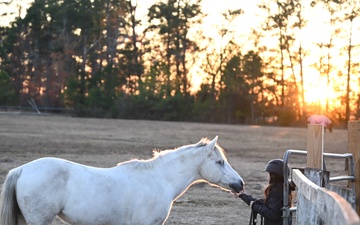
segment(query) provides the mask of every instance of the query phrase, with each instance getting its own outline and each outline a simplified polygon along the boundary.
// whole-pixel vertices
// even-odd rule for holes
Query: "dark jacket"
[[[253,200],[252,209],[254,212],[259,214],[264,217],[264,225],[282,225],[283,223],[282,213],[283,201],[283,183],[276,183],[272,188],[265,203],[264,200],[259,200],[254,198],[250,195],[244,194],[240,194],[239,197],[245,202],[249,205]]]

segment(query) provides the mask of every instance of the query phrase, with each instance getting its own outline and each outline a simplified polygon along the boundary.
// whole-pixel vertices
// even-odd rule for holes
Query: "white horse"
[[[191,184],[200,181],[206,181],[212,184],[237,194],[243,189],[244,182],[238,173],[228,163],[223,150],[217,143],[217,136],[211,141],[203,139],[196,144],[184,146],[174,150],[167,150],[159,152],[154,152],[154,157],[149,160],[133,160],[121,163],[112,168],[97,168],[83,165],[57,158],[42,158],[25,164],[10,171],[6,178],[1,195],[2,200],[1,207],[1,225],[7,225],[25,224],[32,225],[50,225],[57,215],[66,222],[75,225],[154,225],[164,224],[170,212],[173,201],[184,193]]]

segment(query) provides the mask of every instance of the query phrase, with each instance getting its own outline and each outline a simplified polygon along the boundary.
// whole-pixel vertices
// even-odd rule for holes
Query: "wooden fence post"
[[[360,215],[360,121],[349,121],[348,124],[348,143],[349,153],[353,154],[354,158],[355,168],[355,190],[356,202],[355,200],[357,214]]]
[[[323,159],[324,133],[324,129],[323,125],[312,124],[308,124],[308,128],[307,147],[307,167],[310,168],[323,170]]]

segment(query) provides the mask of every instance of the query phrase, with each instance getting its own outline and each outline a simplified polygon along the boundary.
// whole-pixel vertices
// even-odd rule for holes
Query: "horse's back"
[[[25,164],[17,169],[21,169],[21,173],[20,177],[18,181],[18,192],[30,192],[32,191],[37,192],[40,190],[46,194],[50,194],[46,191],[56,192],[58,194],[67,191],[69,184],[79,182],[78,185],[81,185],[82,180],[88,179],[92,170],[96,170],[96,168],[90,167],[63,159],[50,157],[44,157]],[[25,190],[20,190],[25,187]]]
[[[46,157],[48,158],[41,158],[25,164],[17,169],[21,169],[21,175],[18,182],[21,184],[35,186],[40,185],[44,185],[45,182],[50,184],[56,182],[57,184],[66,182],[68,178],[69,174],[69,168],[71,163],[68,161],[56,158]]]
[[[21,174],[17,183],[17,199],[22,212],[26,214],[25,218],[33,217],[34,221],[39,217],[39,212],[45,215],[44,210],[48,211],[49,217],[54,217],[58,215],[63,219],[71,224],[73,223],[84,224],[127,224],[127,221],[132,221],[136,224],[140,224],[155,223],[149,221],[149,218],[140,218],[142,214],[146,215],[150,211],[162,211],[159,221],[164,220],[171,205],[171,199],[166,200],[165,206],[161,199],[165,197],[166,193],[155,197],[156,190],[153,186],[155,182],[154,176],[150,176],[147,170],[135,171],[127,166],[119,166],[111,168],[99,168],[87,166],[62,159],[48,157],[39,159],[25,164],[17,169],[21,170]],[[144,199],[155,203],[152,207],[144,207]],[[32,224],[42,224],[44,223],[36,222]]]

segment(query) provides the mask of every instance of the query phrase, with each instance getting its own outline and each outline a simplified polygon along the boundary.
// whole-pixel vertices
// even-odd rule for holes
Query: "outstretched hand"
[[[239,192],[237,196],[239,197],[241,194],[246,194],[246,190],[244,188],[243,190]]]
[[[252,197],[253,196],[247,194],[244,192],[240,194],[239,195],[238,197],[242,199],[246,204],[250,206],[251,202],[255,201],[256,199]]]
[[[238,196],[239,198],[241,194],[246,194],[246,192],[244,188],[243,190],[238,193],[233,193],[234,197],[238,198]]]

